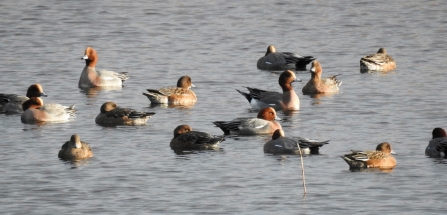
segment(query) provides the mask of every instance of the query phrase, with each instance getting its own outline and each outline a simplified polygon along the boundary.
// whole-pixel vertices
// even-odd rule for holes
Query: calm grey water
[[[445,212],[445,181],[447,169],[446,160],[427,158],[424,151],[434,127],[447,127],[445,57],[447,53],[447,4],[442,1],[254,1],[39,1],[1,1],[0,6],[1,93],[26,93],[27,86],[39,82],[50,97],[44,98],[47,103],[76,104],[77,116],[74,122],[38,125],[21,124],[19,115],[0,115],[0,206],[2,214],[152,214],[157,213],[224,214],[433,214]],[[293,113],[279,112],[286,135],[332,141],[321,149],[321,155],[304,157],[304,162],[308,195],[304,199],[299,157],[265,155],[261,149],[268,136],[228,137],[219,150],[177,155],[168,147],[173,129],[180,124],[190,124],[194,129],[216,134],[223,133],[210,122],[256,115],[245,99],[234,90],[249,86],[280,91],[277,81],[278,74],[256,70],[256,61],[272,43],[280,51],[292,51],[302,55],[315,55],[322,64],[324,76],[344,73],[338,78],[344,82],[339,94],[314,98],[300,94],[301,110]],[[98,69],[129,72],[131,77],[120,90],[82,92],[76,85],[85,63],[80,60],[87,45],[96,48],[99,56]],[[339,156],[353,149],[374,149],[377,143],[389,141],[397,153],[398,166],[391,172],[350,172],[347,165]],[[190,109],[151,107],[148,99],[141,94],[146,89],[174,85],[179,77],[186,74],[192,77],[199,103]],[[101,103],[114,100],[120,106],[156,112],[146,126],[105,128],[93,123]],[[360,74],[358,59],[384,46],[397,62],[397,70],[388,74]],[[58,160],[57,153],[63,143],[75,132],[92,147],[95,157],[78,163],[69,163]],[[295,83],[294,87],[298,93],[310,77],[310,73],[298,73],[305,83]]]

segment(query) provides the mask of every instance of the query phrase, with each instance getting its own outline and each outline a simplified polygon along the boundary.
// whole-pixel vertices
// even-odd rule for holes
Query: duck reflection
[[[59,160],[64,163],[66,165],[70,165],[70,169],[77,169],[83,167],[83,166],[88,164],[89,163],[89,159],[79,160],[61,160],[63,159]]]
[[[161,108],[168,108],[185,109],[190,109],[195,106],[194,102],[193,104],[182,105],[168,104],[163,104],[151,103],[149,107],[150,109],[151,107],[151,109],[160,107]]]
[[[107,91],[122,90],[122,87],[120,86],[109,86],[107,87],[96,87],[86,88],[78,87],[80,88],[80,92],[86,95],[87,98],[94,98],[98,95],[100,91]]]
[[[392,173],[394,169],[395,168],[367,168],[365,169],[349,169],[350,172],[375,172]]]

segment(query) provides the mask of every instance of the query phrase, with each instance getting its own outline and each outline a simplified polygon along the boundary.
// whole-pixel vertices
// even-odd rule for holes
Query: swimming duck
[[[297,79],[294,72],[290,70],[285,70],[287,71],[282,72],[278,80],[278,82],[282,89],[283,93],[272,91],[268,91],[255,88],[245,87],[249,90],[249,94],[236,89],[239,93],[243,95],[249,102],[253,109],[257,109],[258,110],[267,107],[273,107],[274,109],[293,110],[299,110],[300,106],[300,101],[298,96],[292,87],[292,83]]]
[[[295,137],[293,138],[289,137],[285,137],[283,129],[277,129],[273,134],[271,140],[267,141],[264,145],[264,153],[283,154],[300,154],[300,148],[302,154],[319,154],[319,148],[324,145],[329,143],[329,141],[320,142],[315,140],[307,139],[309,138]]]
[[[394,168],[397,164],[396,159],[390,154],[394,154],[391,148],[391,146],[388,142],[384,142],[377,145],[376,150],[372,151],[351,151],[351,152],[340,157],[347,162],[351,169],[377,168],[385,169],[389,169]]]
[[[197,100],[195,93],[189,88],[195,87],[192,83],[190,76],[182,76],[177,83],[177,87],[165,87],[158,89],[147,89],[148,92],[143,92],[143,95],[147,96],[151,103],[162,104],[187,105],[191,104],[196,102]]]
[[[320,63],[316,60],[312,62],[312,65],[310,70],[311,74],[311,78],[308,83],[304,86],[302,90],[303,94],[308,94],[329,93],[335,93],[339,92],[339,86],[343,83],[335,78],[339,75],[324,78],[320,77],[322,76],[322,69]]]
[[[224,142],[224,136],[212,135],[205,132],[195,131],[188,125],[180,125],[175,128],[174,132],[174,136],[170,143],[170,147],[177,150],[197,150],[216,149],[219,143]]]
[[[93,155],[92,151],[90,147],[87,143],[80,140],[80,136],[76,134],[75,134],[71,136],[70,140],[65,142],[62,146],[58,154],[58,158],[60,158],[64,160],[79,160],[89,158],[93,156]]]
[[[5,113],[22,113],[23,111],[22,107],[23,103],[29,99],[31,97],[47,97],[47,96],[43,91],[42,86],[39,84],[34,84],[30,86],[29,87],[27,91],[26,96],[14,94],[0,94],[0,108],[1,106],[0,112]]]
[[[145,112],[137,111],[133,109],[129,108],[123,108],[119,107],[113,102],[106,102],[100,107],[100,112],[95,119],[95,123],[102,125],[142,125],[146,123],[148,119],[152,117],[156,113],[150,112]]]
[[[304,70],[307,68],[305,66],[317,58],[310,56],[302,56],[289,52],[276,52],[276,48],[272,45],[268,46],[266,54],[257,61],[257,68],[261,70],[281,71],[282,70]]]
[[[447,135],[445,130],[441,128],[434,128],[432,132],[432,138],[427,146],[425,150],[425,154],[431,157],[442,157],[446,155],[445,152],[447,144]]]
[[[95,67],[98,60],[98,56],[96,50],[91,47],[87,47],[85,51],[85,55],[82,59],[86,61],[86,65],[83,70],[80,77],[78,85],[82,88],[99,87],[111,87],[122,86],[123,82],[129,78],[126,71],[120,73],[111,71],[103,70],[96,70]]]
[[[276,110],[270,107],[266,107],[268,108],[261,109],[258,114],[256,118],[249,117],[232,119],[232,121],[217,121],[213,122],[217,127],[221,128],[225,135],[252,135],[265,134],[269,134],[273,133],[277,129],[282,129],[281,125],[275,120],[280,120],[276,115]]]
[[[361,57],[360,64],[360,68],[361,72],[374,71],[386,72],[394,70],[396,67],[396,63],[392,57],[388,55],[385,49],[386,48],[380,48],[376,54],[369,55],[362,58]]]
[[[70,120],[75,118],[74,109],[74,105],[68,106],[62,106],[64,105],[49,103],[51,104],[44,104],[43,100],[39,97],[31,97],[26,101],[22,104],[23,112],[21,118],[22,122],[26,123],[45,122],[61,122]]]

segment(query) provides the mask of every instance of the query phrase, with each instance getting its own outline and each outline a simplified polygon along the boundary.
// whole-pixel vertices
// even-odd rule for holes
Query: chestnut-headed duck
[[[279,71],[284,70],[306,70],[306,65],[317,58],[310,56],[302,56],[289,52],[276,52],[274,45],[268,46],[266,54],[257,61],[257,68],[261,70]]]
[[[380,48],[376,54],[369,55],[362,58],[361,57],[360,64],[360,68],[361,72],[373,71],[386,72],[394,70],[396,67],[396,63],[392,57],[388,55],[385,49],[386,48]]]
[[[0,94],[0,105],[1,107],[0,112],[5,113],[21,113],[23,112],[22,105],[27,100],[32,97],[47,97],[47,96],[43,91],[42,86],[39,84],[34,84],[30,86],[29,87],[27,91],[26,96],[14,94]]]
[[[71,136],[70,140],[65,142],[62,146],[58,154],[58,158],[65,160],[79,160],[89,158],[93,156],[93,155],[92,151],[90,147],[87,143],[80,140],[80,136],[76,134],[75,134]]]
[[[394,168],[397,164],[396,159],[390,154],[395,154],[392,150],[391,146],[388,142],[384,142],[377,145],[376,150],[366,151],[351,151],[351,153],[341,156],[347,163],[350,167],[350,169],[360,169],[371,168],[390,169]]]
[[[283,129],[277,129],[273,134],[271,140],[267,141],[264,145],[264,153],[283,154],[300,154],[300,148],[302,154],[319,154],[319,148],[324,145],[329,143],[329,141],[320,142],[315,140],[310,139],[301,137],[285,137]]]
[[[199,150],[216,149],[218,144],[225,140],[223,135],[211,135],[205,132],[195,131],[188,125],[180,125],[175,128],[174,132],[174,136],[170,143],[170,147],[175,150]]]
[[[425,150],[425,154],[431,157],[443,157],[446,155],[445,152],[445,147],[447,144],[447,135],[445,130],[441,128],[434,128],[432,132],[432,138],[429,142],[428,145]]]
[[[303,94],[309,94],[330,93],[335,93],[339,92],[339,86],[343,83],[335,78],[339,75],[324,78],[320,77],[322,76],[322,68],[320,64],[317,60],[316,60],[312,62],[312,63],[310,71],[311,73],[311,78],[308,83],[304,86],[302,90]]]
[[[239,93],[243,95],[249,102],[253,109],[258,110],[267,107],[272,107],[277,110],[281,109],[286,110],[299,110],[300,106],[300,101],[298,96],[292,87],[292,83],[296,80],[298,80],[294,72],[290,70],[285,70],[287,71],[282,72],[278,80],[278,82],[282,89],[283,93],[272,91],[267,91],[255,88],[245,87],[249,90],[249,94],[236,89]]]
[[[74,105],[69,106],[65,106],[58,104],[44,104],[43,100],[39,97],[32,97],[23,103],[22,107],[24,112],[22,114],[21,118],[22,122],[26,123],[45,122],[62,122],[70,120],[75,118],[74,109]]]
[[[142,125],[146,123],[148,119],[152,117],[156,113],[152,112],[145,112],[137,111],[133,109],[129,108],[123,108],[119,107],[113,102],[106,102],[100,107],[100,112],[95,119],[95,122],[100,125],[112,125],[110,126],[119,125]]]
[[[232,121],[217,121],[213,122],[217,127],[221,128],[225,135],[252,135],[265,134],[269,134],[273,133],[276,129],[282,129],[281,125],[275,120],[281,120],[277,117],[275,109],[269,107],[266,108],[262,109],[258,112],[257,118],[246,117],[233,119]]]
[[[177,83],[177,87],[165,87],[158,89],[147,89],[148,92],[143,92],[143,95],[147,96],[151,103],[158,104],[188,105],[196,102],[197,98],[194,92],[189,88],[195,87],[192,83],[190,76],[182,76]]]
[[[83,58],[86,62],[86,65],[81,74],[78,85],[82,88],[99,87],[115,87],[122,86],[124,81],[128,79],[129,77],[126,72],[119,73],[117,72],[102,70],[99,71],[95,69],[96,64],[98,60],[98,56],[96,50],[91,47],[86,47],[85,54]]]

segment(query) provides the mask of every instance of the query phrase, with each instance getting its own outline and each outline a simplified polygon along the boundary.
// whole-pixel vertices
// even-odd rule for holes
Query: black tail
[[[296,63],[296,68],[303,68],[303,67],[305,68],[307,64],[308,64],[318,58],[316,58],[312,56],[304,56],[304,57],[299,59]]]
[[[214,124],[218,127],[223,131],[225,135],[230,135],[230,127],[228,126],[228,122],[226,121],[216,121],[212,123]]]
[[[243,92],[237,89],[235,90],[237,91],[245,97],[248,101],[249,102],[251,102],[252,98],[250,95],[250,94]]]

